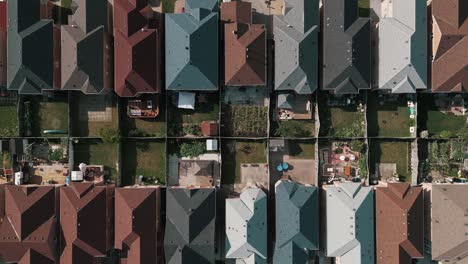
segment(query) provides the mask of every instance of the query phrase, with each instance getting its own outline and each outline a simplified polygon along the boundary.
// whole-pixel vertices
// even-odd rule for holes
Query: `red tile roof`
[[[217,136],[218,134],[218,123],[211,122],[209,121],[203,121],[201,125],[201,128],[203,136]]]
[[[147,187],[149,188],[120,188],[116,189],[115,198],[115,248],[122,250],[121,255],[121,264],[125,264],[140,263],[140,264],[163,263],[162,255],[162,232],[160,211],[161,207],[161,199],[160,201],[161,192],[160,188]]]
[[[248,18],[251,16],[251,3],[236,1],[221,4],[221,17],[225,19],[224,33],[225,45],[225,75],[224,77],[226,85],[265,85],[266,81],[266,31],[264,25],[257,25],[251,24],[251,19]]]
[[[423,226],[424,210],[422,187],[411,187],[409,183],[389,183],[387,187],[376,187],[376,259],[377,264],[402,264],[411,263],[411,258],[423,258],[424,234],[424,224]]]
[[[148,0],[139,0],[135,1],[121,0],[115,0],[114,7],[114,35],[115,41],[114,45],[115,49],[115,90],[118,95],[124,97],[132,97],[140,93],[159,93],[161,84],[160,45],[160,38],[159,31],[154,27],[149,25],[150,21],[154,17],[154,13],[148,4]]]
[[[114,185],[100,186],[96,186],[92,183],[72,183],[70,187],[62,187],[60,190],[60,220],[62,235],[61,244],[62,250],[60,258],[60,262],[70,264],[95,263],[98,257],[104,257],[111,248],[112,244],[113,206],[113,202],[112,198],[114,190]]]
[[[2,185],[0,188],[0,202],[5,204],[0,207],[0,241],[0,255],[5,262],[34,263],[55,263],[57,256],[56,248],[57,244],[56,233],[56,191],[54,186],[22,186]]]

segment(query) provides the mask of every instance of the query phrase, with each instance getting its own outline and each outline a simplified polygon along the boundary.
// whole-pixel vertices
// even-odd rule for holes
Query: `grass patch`
[[[162,12],[165,13],[174,13],[174,8],[176,0],[162,0]]]
[[[101,129],[119,129],[118,124],[118,115],[117,102],[116,98],[110,95],[106,96],[100,95],[85,95],[77,92],[78,98],[74,105],[78,111],[73,112],[77,115],[73,118],[79,122],[75,122],[74,130],[76,131],[72,134],[82,137],[100,137],[100,133]],[[112,117],[108,120],[102,121],[98,121],[90,119],[89,118],[96,114],[101,115],[109,115]]]
[[[159,184],[164,185],[166,182],[166,155],[165,144],[163,140],[130,140],[130,139],[123,142],[123,158],[125,162],[122,165],[122,186],[133,185],[139,175],[144,175],[144,182],[150,184],[154,184],[154,180],[158,180]]]
[[[362,17],[369,17],[370,15],[370,0],[359,0],[358,4],[359,10],[359,16]]]
[[[311,120],[286,120],[288,121],[283,121],[271,122],[271,131],[272,135],[281,137],[286,138],[294,138],[309,137],[313,137],[315,133],[315,123]]]
[[[429,110],[427,113],[427,127],[428,131],[431,136],[440,137],[444,135],[443,131],[449,131],[452,136],[456,135],[466,125],[466,121],[467,117],[465,116],[457,116],[443,113],[437,110]]]
[[[166,107],[164,97],[160,96],[159,99],[159,115],[154,118],[131,118],[128,116],[126,107],[123,107],[121,115],[123,124],[122,130],[124,135],[131,137],[165,137],[166,133]]]
[[[375,140],[370,143],[370,165],[371,172],[376,173],[376,163],[396,163],[397,171],[400,177],[400,181],[411,182],[411,172],[409,166],[409,153],[410,143],[403,141],[381,141]]]
[[[375,93],[369,93],[368,101],[367,105],[368,109],[368,135],[371,137],[410,137],[411,135],[409,130],[410,122],[410,113],[405,100],[399,100],[395,102],[387,102],[383,105],[380,105],[379,100]]]
[[[320,112],[321,128],[321,135],[325,136],[348,137],[364,137],[364,130],[362,124],[363,118],[362,113],[357,110],[355,106],[350,107],[322,107]]]
[[[229,184],[240,183],[241,179],[241,163],[267,163],[266,150],[266,145],[264,141],[250,141],[228,140],[223,140],[221,148],[222,154],[222,176],[221,178],[222,184]]]
[[[17,109],[17,105],[16,104],[13,104],[9,105],[0,105],[0,114],[1,118],[0,127],[0,137],[14,137],[19,135],[19,126]]]
[[[289,153],[288,153],[292,158],[297,159],[312,159],[312,161],[315,157],[315,144],[313,141],[309,140],[289,140],[288,143]]]
[[[222,134],[226,136],[233,136],[256,137],[267,136],[268,118],[268,107],[250,106],[233,106],[225,105],[223,113],[223,121]]]
[[[79,142],[74,145],[74,163],[76,168],[80,163],[84,163],[90,165],[103,165],[105,170],[108,173],[107,178],[114,180],[115,182],[118,176],[117,170],[118,154],[118,145],[110,143],[104,143],[99,140],[88,140],[80,139]]]

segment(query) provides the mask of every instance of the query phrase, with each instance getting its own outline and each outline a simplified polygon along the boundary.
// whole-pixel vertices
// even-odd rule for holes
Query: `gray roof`
[[[70,25],[66,25],[62,26],[61,37],[61,67],[62,89],[67,90],[80,90],[84,93],[89,94],[100,94],[105,87],[106,70],[105,69],[105,34],[107,27],[107,1],[85,0],[74,0],[72,6],[75,11],[70,17]]]
[[[214,263],[215,259],[214,253],[215,227],[215,217],[216,203],[215,188],[209,188],[191,189],[185,188],[169,188],[166,192],[166,222],[164,242],[166,263],[170,264],[181,263]]]
[[[248,188],[243,191],[239,198],[226,199],[226,258],[232,259],[236,259],[245,263],[266,263],[267,255],[267,198],[265,193],[259,188]]]
[[[218,12],[219,8],[218,0],[202,0],[204,1],[196,0],[185,0],[185,13],[192,13],[194,10],[199,9],[204,9],[208,10],[212,12]]]
[[[325,254],[330,257],[339,257],[341,264],[353,264],[357,263],[366,264],[374,264],[374,205],[373,191],[372,187],[364,187],[359,183],[341,183],[339,186],[325,186],[326,204],[326,237]]]
[[[323,89],[331,91],[338,94],[354,94],[358,93],[360,89],[369,89],[371,80],[370,31],[370,19],[358,17],[358,0],[328,0],[324,2],[323,29],[323,56],[322,60],[323,64]]]
[[[273,263],[278,264],[286,263],[307,264],[309,259],[309,250],[318,250],[319,246],[319,216],[318,189],[316,186],[304,185],[289,181],[278,181],[275,186],[276,200],[276,242]]]
[[[278,108],[287,109],[292,109],[294,104],[293,101],[293,95],[289,93],[279,93],[277,97],[277,106]]]
[[[40,0],[31,0],[29,1],[8,1],[7,9],[8,17],[7,46],[7,86],[9,90],[17,90],[19,94],[41,94],[44,89],[52,89],[53,85],[53,20],[40,20]]]
[[[166,88],[169,90],[217,90],[219,78],[218,73],[218,13],[212,12],[208,9],[202,8],[189,9],[184,14],[166,14],[165,29],[166,53]],[[186,7],[195,5],[194,0],[186,2]],[[197,1],[211,5],[212,0],[208,1]]]
[[[319,10],[319,0],[285,0],[285,14],[280,16],[274,16],[274,23],[275,55],[275,90],[292,90],[300,94],[312,94],[318,86],[318,36],[320,19]]]
[[[373,8],[380,21],[378,25],[378,40],[377,71],[377,88],[382,89],[389,90],[393,93],[415,93],[417,89],[427,89],[427,23],[427,12],[426,1],[393,1],[391,8],[393,10],[392,14],[385,14],[381,9],[381,0],[374,0],[373,4]]]

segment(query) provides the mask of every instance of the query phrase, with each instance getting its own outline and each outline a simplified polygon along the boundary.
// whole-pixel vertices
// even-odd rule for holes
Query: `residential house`
[[[336,94],[357,94],[361,89],[370,89],[371,79],[371,59],[370,22],[370,18],[359,17],[358,12],[358,0],[328,0],[323,2],[323,30],[322,77],[322,82],[323,90],[329,91]]]
[[[358,183],[347,182],[336,185],[324,186],[325,216],[325,236],[324,234],[325,243],[324,252],[327,257],[334,257],[342,264],[353,264],[357,263],[366,264],[371,264],[375,263],[374,238],[374,200],[372,187],[366,187]]]
[[[168,188],[166,191],[166,212],[165,235],[164,239],[165,259],[167,264],[188,263],[196,263],[200,264],[207,263],[215,263],[215,237],[216,199],[215,188],[175,188]]]
[[[161,188],[157,187],[131,187],[127,188],[116,188],[115,193],[115,249],[120,250],[121,264],[142,264],[163,263],[162,238],[161,197]]]
[[[161,34],[159,28],[159,20],[149,4],[149,0],[139,0],[131,2],[127,0],[114,0],[114,54],[115,92],[122,97],[133,97],[139,94],[148,93],[160,93],[161,87],[161,46],[160,42]]]
[[[426,89],[428,76],[427,71],[427,12],[426,1],[388,0],[372,0],[371,4],[377,39],[376,46],[376,89],[392,93],[414,93],[419,89]]]
[[[57,258],[58,239],[57,228],[56,201],[57,201],[56,190],[55,186],[37,186],[33,185],[29,186],[0,185],[0,258],[6,263],[58,263]]]
[[[312,94],[318,87],[318,35],[320,28],[319,0],[286,0],[283,9],[283,15],[278,15],[274,16],[274,39],[275,61],[274,86],[276,91],[292,91],[298,94]]]
[[[76,90],[81,91],[86,94],[99,94],[106,90],[110,89],[112,76],[110,68],[110,46],[108,32],[108,22],[107,12],[108,4],[106,0],[73,0],[73,13],[69,18],[69,25],[63,25],[61,29],[61,85],[63,90]]]
[[[376,206],[376,260],[377,264],[401,264],[412,263],[413,259],[423,258],[424,254],[424,215],[423,192],[422,187],[413,187],[408,183],[388,183],[387,187],[377,187],[375,192]]]
[[[232,86],[260,86],[266,84],[266,30],[265,25],[257,24],[252,24],[252,3],[238,0],[226,2],[221,3],[221,20],[224,24],[224,40],[225,54],[224,59],[225,63],[224,70],[224,84]]]
[[[429,227],[429,231],[427,234],[427,240],[430,246],[432,259],[440,262],[461,263],[468,263],[468,243],[467,228],[468,224],[467,220],[468,200],[468,185],[464,184],[434,184],[425,186],[424,200],[431,206],[427,206],[428,210],[426,212],[427,216],[427,224]]]
[[[433,0],[431,5],[432,9],[432,92],[468,92],[468,1],[464,0]]]
[[[166,89],[178,91],[188,90],[195,91],[218,91],[218,71],[218,0],[207,0],[203,1],[193,0],[185,0],[185,9],[184,13],[165,15],[165,33]]]
[[[259,188],[247,188],[241,193],[239,198],[234,198],[226,199],[226,258],[229,259],[235,259],[237,263],[267,263],[268,256],[267,251],[268,240],[267,237],[268,232],[267,227],[267,197],[264,191]]]
[[[276,220],[276,235],[275,248],[273,260],[274,264],[290,263],[305,264],[309,263],[311,252],[319,249],[319,218],[318,187],[310,185],[303,185],[295,182],[284,180],[280,180],[275,184]]]
[[[60,242],[61,248],[60,259],[60,263],[78,264],[85,263],[97,263],[107,256],[108,251],[112,249],[113,215],[113,207],[114,185],[99,186],[88,182],[78,183],[74,182],[69,186],[60,187],[60,218],[61,232],[62,236]]]
[[[7,88],[10,90],[16,90],[20,94],[41,94],[43,90],[52,89],[53,85],[54,58],[53,51],[53,21],[40,19],[41,0],[32,0],[28,1],[16,0],[9,0],[7,4],[7,12],[8,18],[7,47],[8,64],[7,75]]]

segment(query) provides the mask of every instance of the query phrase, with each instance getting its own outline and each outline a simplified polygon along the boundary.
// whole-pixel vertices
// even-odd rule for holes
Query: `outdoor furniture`
[[[276,168],[277,171],[279,172],[283,172],[283,167],[280,163]]]
[[[289,169],[289,164],[285,162],[283,162],[282,165],[283,170],[285,170],[285,171]]]

